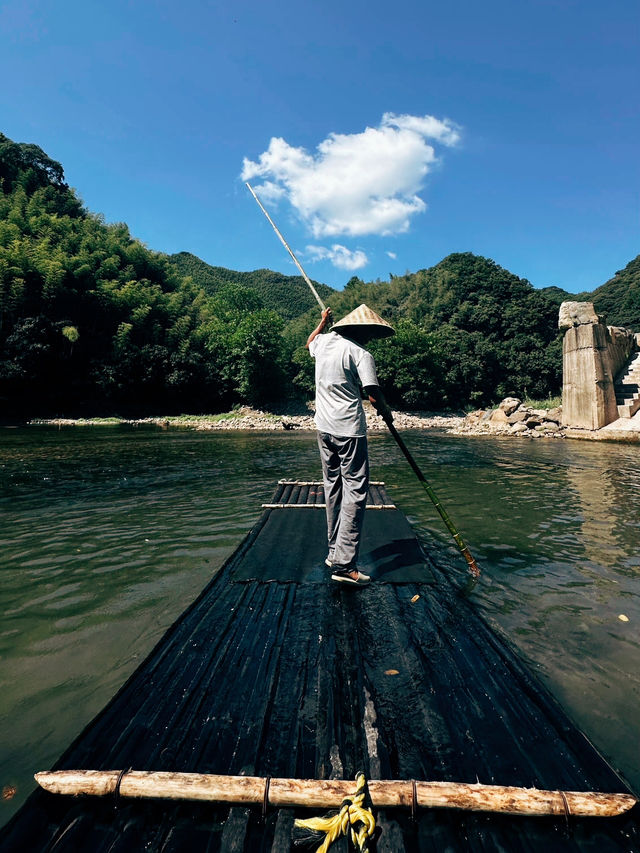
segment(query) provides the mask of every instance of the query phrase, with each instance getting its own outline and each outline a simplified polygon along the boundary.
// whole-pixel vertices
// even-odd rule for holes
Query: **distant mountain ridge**
[[[263,301],[265,307],[276,311],[287,322],[300,316],[317,304],[307,284],[301,276],[290,276],[267,269],[261,269],[248,272],[241,272],[210,265],[191,253],[181,252],[169,256],[168,260],[180,276],[191,276],[195,284],[200,287],[210,296],[214,296],[226,285],[237,284],[255,291]],[[312,281],[322,299],[327,301],[336,291],[327,285]]]
[[[203,288],[210,295],[215,295],[224,285],[237,284],[255,291],[261,298],[265,306],[274,310],[287,322],[295,320],[318,306],[302,276],[291,276],[267,269],[243,272],[209,264],[187,251],[168,256],[168,260],[180,276],[190,276],[196,285]],[[640,254],[623,269],[617,271],[613,277],[593,291],[573,294],[557,286],[535,288],[526,281],[525,290],[549,299],[559,305],[562,301],[593,301],[597,312],[603,315],[607,324],[627,327],[640,331]],[[461,280],[456,274],[457,284],[454,288],[457,300],[462,303],[481,281],[483,275],[493,275],[493,266],[514,281],[517,277],[486,259],[466,253],[454,253],[430,268],[402,276],[393,276],[390,282],[379,282],[370,285],[380,297],[387,291],[398,291],[398,282],[405,282],[406,292],[400,301],[407,307],[412,301],[408,292],[415,291],[415,282],[426,279],[451,264],[451,258],[478,258],[481,263],[473,278]],[[313,280],[314,285],[325,303],[330,302],[338,308],[343,302],[343,292]],[[387,314],[403,315],[403,310],[387,310]],[[361,279],[354,277],[349,284],[365,284]],[[494,289],[493,296],[500,298],[500,291]],[[423,316],[431,311],[417,310]],[[398,309],[398,298],[391,297]],[[454,307],[450,300],[452,313]]]

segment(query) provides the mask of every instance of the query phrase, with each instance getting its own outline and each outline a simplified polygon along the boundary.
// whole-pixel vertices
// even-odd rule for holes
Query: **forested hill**
[[[535,290],[529,282],[519,278],[490,260],[470,253],[457,253],[449,256],[433,267],[393,279],[389,282],[366,283],[355,277],[332,298],[331,307],[337,318],[364,302],[396,326],[397,334],[387,342],[372,345],[382,383],[389,388],[389,395],[396,404],[432,408],[478,405],[512,394],[542,398],[559,392],[562,376],[561,337],[557,329],[558,307],[563,298],[560,293]],[[299,345],[313,322],[313,312],[291,323],[287,330]]]
[[[108,224],[85,208],[65,182],[63,168],[36,145],[16,143],[0,133],[0,417],[94,414],[138,414],[221,411],[237,404],[263,405],[296,394],[304,399],[313,391],[312,362],[303,345],[320,312],[302,279],[265,270],[243,273],[212,267],[187,252],[169,256],[149,250],[131,236],[125,224]],[[338,318],[364,301],[394,324],[398,335],[374,347],[379,374],[391,403],[398,407],[442,409],[489,404],[507,394],[540,397],[559,393],[561,381],[561,339],[557,329],[558,304],[571,295],[557,288],[538,290],[491,260],[466,253],[450,255],[435,266],[385,282],[365,282],[354,276],[341,292],[319,284],[318,289]],[[606,313],[609,322],[633,325],[640,320],[639,257],[593,294],[597,309]]]
[[[301,276],[289,276],[266,269],[262,269],[249,272],[240,272],[208,264],[196,256],[187,252],[180,252],[167,258],[181,276],[191,276],[196,283],[212,296],[219,292],[225,285],[238,284],[257,293],[265,306],[273,309],[286,321],[296,318],[317,304],[307,284]],[[335,291],[329,286],[313,281],[314,286],[323,300],[329,300]]]
[[[608,324],[631,328],[640,332],[640,254],[622,270],[616,272],[614,277],[593,292],[589,297],[593,302],[598,313],[603,314]]]
[[[281,316],[265,308],[258,294],[236,284],[226,284],[213,297],[189,278],[182,277],[164,255],[150,251],[131,236],[125,224],[108,225],[85,209],[64,180],[63,169],[36,146],[15,143],[0,133],[0,417],[66,414],[209,412],[225,409],[239,402],[261,403],[266,397],[283,394],[288,385]]]

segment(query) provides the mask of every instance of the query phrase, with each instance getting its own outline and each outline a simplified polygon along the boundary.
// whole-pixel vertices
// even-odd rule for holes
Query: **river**
[[[5,822],[33,788],[33,771],[50,767],[74,737],[92,719],[226,559],[259,516],[279,477],[318,478],[320,462],[312,433],[199,432],[126,427],[28,428],[0,430],[0,713],[0,787],[3,791],[0,824]],[[640,494],[637,447],[599,442],[451,436],[443,433],[408,431],[404,438],[483,569],[482,578],[469,594],[486,618],[503,630],[589,738],[636,790],[640,789],[640,650],[640,557],[638,553]],[[466,567],[432,505],[388,434],[370,435],[372,478],[386,481],[388,491],[460,586],[465,584]]]

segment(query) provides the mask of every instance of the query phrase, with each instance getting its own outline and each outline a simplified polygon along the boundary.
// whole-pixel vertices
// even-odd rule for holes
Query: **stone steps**
[[[618,412],[620,418],[631,418],[636,412],[640,410],[640,351],[632,359],[627,367],[625,374],[621,376],[615,384],[616,401]]]

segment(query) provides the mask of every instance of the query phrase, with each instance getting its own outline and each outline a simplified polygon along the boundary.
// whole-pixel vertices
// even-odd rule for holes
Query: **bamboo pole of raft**
[[[269,805],[273,807],[338,808],[343,799],[353,795],[354,782],[346,780],[310,780],[145,771],[128,771],[64,770],[36,773],[35,778],[42,788],[52,793],[72,795],[85,794],[98,796],[117,795],[124,797]],[[631,794],[548,791],[530,788],[446,782],[369,780],[368,789],[374,808],[397,807],[448,808],[531,816],[564,815],[603,817],[619,815],[634,806],[637,801]]]

